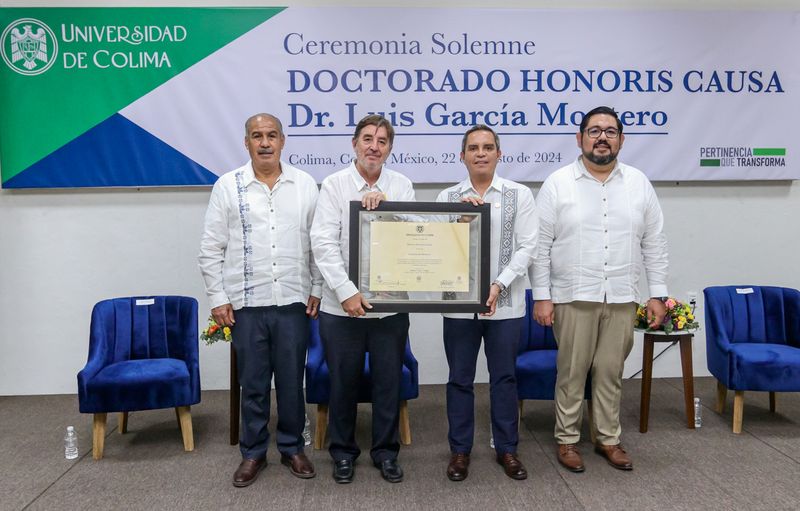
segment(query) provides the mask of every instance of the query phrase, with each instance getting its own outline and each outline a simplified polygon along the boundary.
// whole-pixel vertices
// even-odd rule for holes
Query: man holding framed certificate
[[[525,293],[528,270],[535,251],[538,232],[538,222],[533,196],[529,188],[497,176],[495,170],[501,155],[499,136],[485,124],[471,127],[464,135],[460,157],[469,172],[466,180],[441,192],[436,202],[467,202],[475,206],[489,204],[491,210],[490,277],[491,283],[487,303],[490,311],[483,313],[444,313],[444,345],[449,367],[449,379],[447,385],[447,409],[451,458],[447,471],[449,480],[460,481],[467,477],[474,432],[474,381],[478,352],[483,339],[490,377],[491,422],[497,460],[509,477],[519,480],[527,478],[526,469],[516,456],[518,437],[518,410],[515,365],[521,326],[525,315]],[[469,222],[469,218],[454,216],[457,222]]]
[[[322,185],[312,228],[310,233],[315,260],[325,280],[320,317],[320,332],[330,373],[331,387],[329,410],[330,454],[334,461],[333,477],[337,483],[351,483],[354,476],[354,462],[361,452],[354,438],[358,393],[367,352],[370,357],[373,420],[371,458],[385,480],[392,482],[401,482],[404,474],[396,461],[400,444],[398,430],[402,365],[409,324],[408,313],[370,313],[371,305],[348,274],[350,237],[358,235],[350,230],[350,201],[359,201],[363,207],[373,211],[383,200],[398,201],[415,201],[411,180],[400,174],[385,168],[384,164],[392,149],[394,130],[388,120],[379,115],[369,115],[358,122],[352,142],[356,158],[349,166],[325,178]]]

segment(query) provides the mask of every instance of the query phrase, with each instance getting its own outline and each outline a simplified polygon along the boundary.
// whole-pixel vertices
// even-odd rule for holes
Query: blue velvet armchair
[[[540,400],[553,400],[556,380],[556,374],[557,344],[551,327],[545,327],[540,325],[533,319],[532,314],[533,303],[531,291],[526,290],[526,313],[520,335],[518,354],[516,361],[516,372],[518,396],[521,410],[523,400],[529,399]]]
[[[94,306],[91,320],[89,354],[87,364],[77,375],[80,413],[93,413],[93,457],[101,460],[103,453],[107,412],[120,412],[119,433],[126,433],[128,412],[164,408],[175,408],[186,452],[194,449],[190,407],[200,401],[200,387],[198,345],[198,305],[195,298],[176,296],[118,298],[101,301]]]
[[[526,292],[526,314],[520,334],[518,353],[516,361],[516,373],[520,420],[521,420],[524,400],[554,400],[557,371],[557,345],[552,328],[539,325],[533,318],[532,311],[534,302],[530,288]],[[590,378],[587,377],[585,396],[589,408],[590,424],[594,424],[591,420],[591,389]],[[594,436],[594,427],[591,431]]]
[[[718,381],[716,411],[721,414],[724,410],[727,389],[734,390],[733,433],[740,433],[742,427],[744,391],[769,391],[771,413],[775,411],[775,392],[800,392],[800,291],[788,288],[761,286],[721,286],[705,288],[707,360],[709,370]]]
[[[308,349],[306,368],[306,401],[313,404],[317,404],[317,415],[314,442],[314,449],[322,449],[325,443],[328,420],[328,404],[330,396],[330,376],[321,339],[319,333],[319,320],[312,320]],[[411,442],[411,435],[407,401],[418,397],[419,393],[418,370],[418,363],[411,351],[410,343],[407,339],[403,364],[401,387],[400,422],[399,426],[401,443],[408,446]],[[367,353],[362,381],[363,384],[358,398],[358,402],[371,402],[369,355]]]

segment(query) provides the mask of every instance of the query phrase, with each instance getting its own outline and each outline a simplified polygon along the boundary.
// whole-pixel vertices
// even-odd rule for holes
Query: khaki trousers
[[[571,444],[579,442],[582,417],[582,406],[586,379],[590,370],[592,381],[592,405],[597,443],[605,445],[618,445],[621,431],[619,418],[624,361],[632,349],[633,341],[633,324],[636,312],[635,302],[616,304],[577,301],[569,303],[555,305],[554,332],[558,346],[557,363],[557,377],[555,395],[556,416],[555,437],[558,444]]]

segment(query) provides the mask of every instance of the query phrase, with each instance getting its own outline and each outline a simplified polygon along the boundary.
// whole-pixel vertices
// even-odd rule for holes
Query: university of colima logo
[[[0,37],[0,52],[5,63],[14,71],[23,75],[37,75],[43,73],[55,63],[58,51],[58,43],[54,33],[44,22],[31,18],[23,18],[14,21],[7,26]]]

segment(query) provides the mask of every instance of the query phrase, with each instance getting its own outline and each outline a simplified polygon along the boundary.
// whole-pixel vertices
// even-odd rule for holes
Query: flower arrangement
[[[208,346],[218,341],[230,342],[232,341],[231,330],[228,326],[222,327],[215,322],[212,316],[209,316],[207,328],[202,331],[200,337]]]
[[[691,308],[687,305],[669,296],[665,303],[667,312],[661,325],[656,328],[650,328],[647,316],[646,304],[641,304],[638,306],[634,327],[638,329],[642,329],[648,331],[663,331],[668,334],[677,331],[690,331],[699,328],[699,324],[696,320]]]

